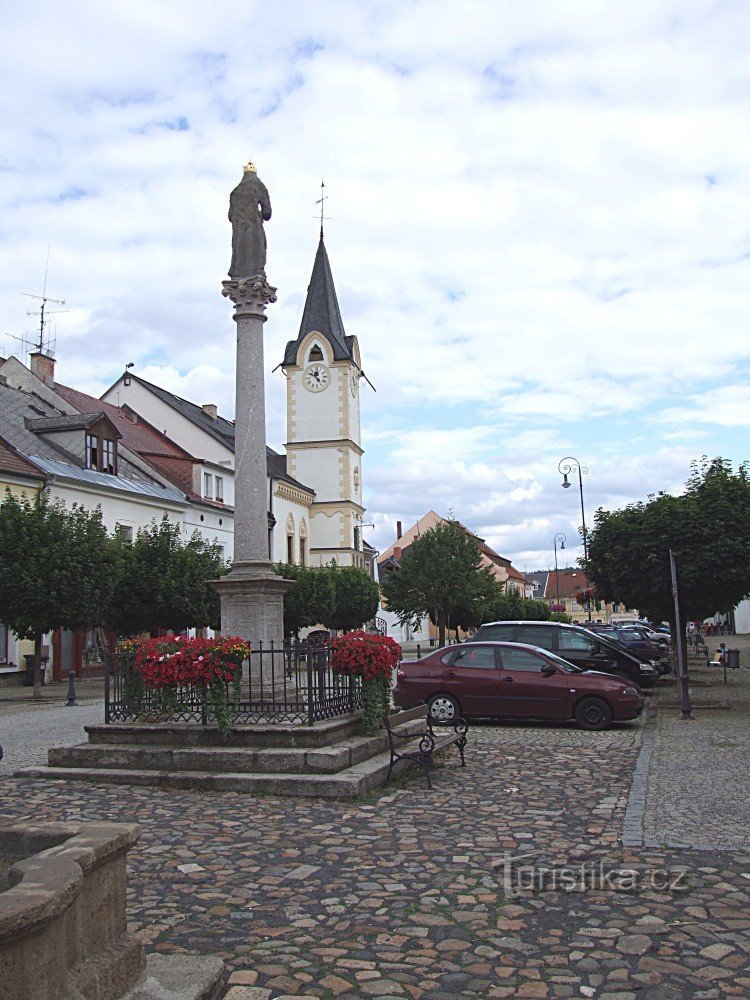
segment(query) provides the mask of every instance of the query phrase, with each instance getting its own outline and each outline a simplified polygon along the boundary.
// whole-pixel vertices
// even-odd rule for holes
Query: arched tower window
[[[324,356],[321,348],[318,344],[314,344],[311,348],[308,357],[308,362],[320,361],[324,361]]]

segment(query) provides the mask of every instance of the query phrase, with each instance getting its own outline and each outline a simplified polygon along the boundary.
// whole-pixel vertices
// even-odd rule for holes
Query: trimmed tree
[[[332,613],[328,618],[320,620],[329,628],[348,632],[360,628],[375,617],[379,606],[380,592],[377,582],[362,568],[352,566],[338,567],[333,565],[326,568],[333,582],[334,598]]]
[[[273,566],[273,572],[285,579],[294,580],[294,585],[284,594],[284,636],[297,638],[300,629],[324,624],[333,616],[336,597],[335,585],[331,574],[324,568],[313,568],[285,563],[278,563]]]
[[[112,593],[116,583],[118,558],[116,545],[104,528],[100,509],[90,512],[77,505],[68,508],[61,502],[51,502],[46,491],[40,491],[33,500],[15,498],[8,492],[0,507],[0,562],[5,570],[0,576],[0,620],[21,638],[33,638],[35,646],[34,697],[41,698],[41,654],[44,635],[58,628],[75,629],[96,627],[105,623]]]
[[[669,559],[669,549],[674,552],[678,567],[682,611],[686,618],[702,619],[716,612],[728,611],[750,592],[750,479],[746,464],[733,473],[731,463],[719,458],[710,461],[704,457],[700,463],[693,462],[684,495],[676,496],[661,493],[650,499],[613,512],[598,510],[589,540],[589,575],[599,597],[637,608],[652,620],[670,620],[675,628]]]
[[[196,534],[186,543],[181,542],[179,526],[170,522],[166,515],[161,522],[141,530],[132,545],[120,543],[121,569],[109,612],[109,622],[118,633],[128,635],[146,631],[153,635],[164,629],[180,632],[187,628],[220,627],[220,603],[218,593],[210,583],[225,573],[227,568],[222,561],[218,546],[207,543]]]
[[[489,568],[482,566],[480,549],[475,539],[453,521],[432,528],[413,542],[403,556],[400,567],[387,576],[382,587],[389,609],[396,613],[401,623],[417,624],[424,615],[434,616],[438,629],[440,647],[445,645],[446,628],[477,623],[487,608],[499,600],[502,594],[501,585]]]

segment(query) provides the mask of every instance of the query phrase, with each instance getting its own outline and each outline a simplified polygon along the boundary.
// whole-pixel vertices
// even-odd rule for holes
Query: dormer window
[[[85,456],[86,468],[114,475],[117,475],[117,454],[115,441],[101,436],[87,433],[86,435]]]
[[[314,344],[311,349],[308,356],[308,362],[320,361],[324,361],[324,356],[321,348],[318,344]]]

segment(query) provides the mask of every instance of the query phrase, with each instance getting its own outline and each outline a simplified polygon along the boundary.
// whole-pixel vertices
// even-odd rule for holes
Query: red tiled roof
[[[38,469],[19,454],[8,444],[2,439],[0,439],[0,472],[10,473],[24,477],[43,480],[43,476]]]
[[[557,597],[558,591],[558,584],[556,578],[559,574],[559,595],[561,599],[568,598],[574,598],[577,592],[587,589],[588,581],[582,569],[560,569],[557,575],[554,570],[548,573],[545,598]]]
[[[193,459],[187,452],[140,417],[134,422],[125,410],[112,404],[96,398],[69,387],[55,383],[55,391],[72,405],[80,413],[104,412],[110,417],[122,436],[122,444],[132,451],[145,457],[156,457]]]

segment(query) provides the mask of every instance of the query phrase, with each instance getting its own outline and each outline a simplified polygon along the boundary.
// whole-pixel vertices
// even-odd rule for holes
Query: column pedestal
[[[250,642],[254,649],[259,642],[281,645],[283,641],[283,596],[294,583],[273,573],[270,562],[234,562],[229,574],[214,583],[221,600],[221,631],[223,635],[238,636]]]

